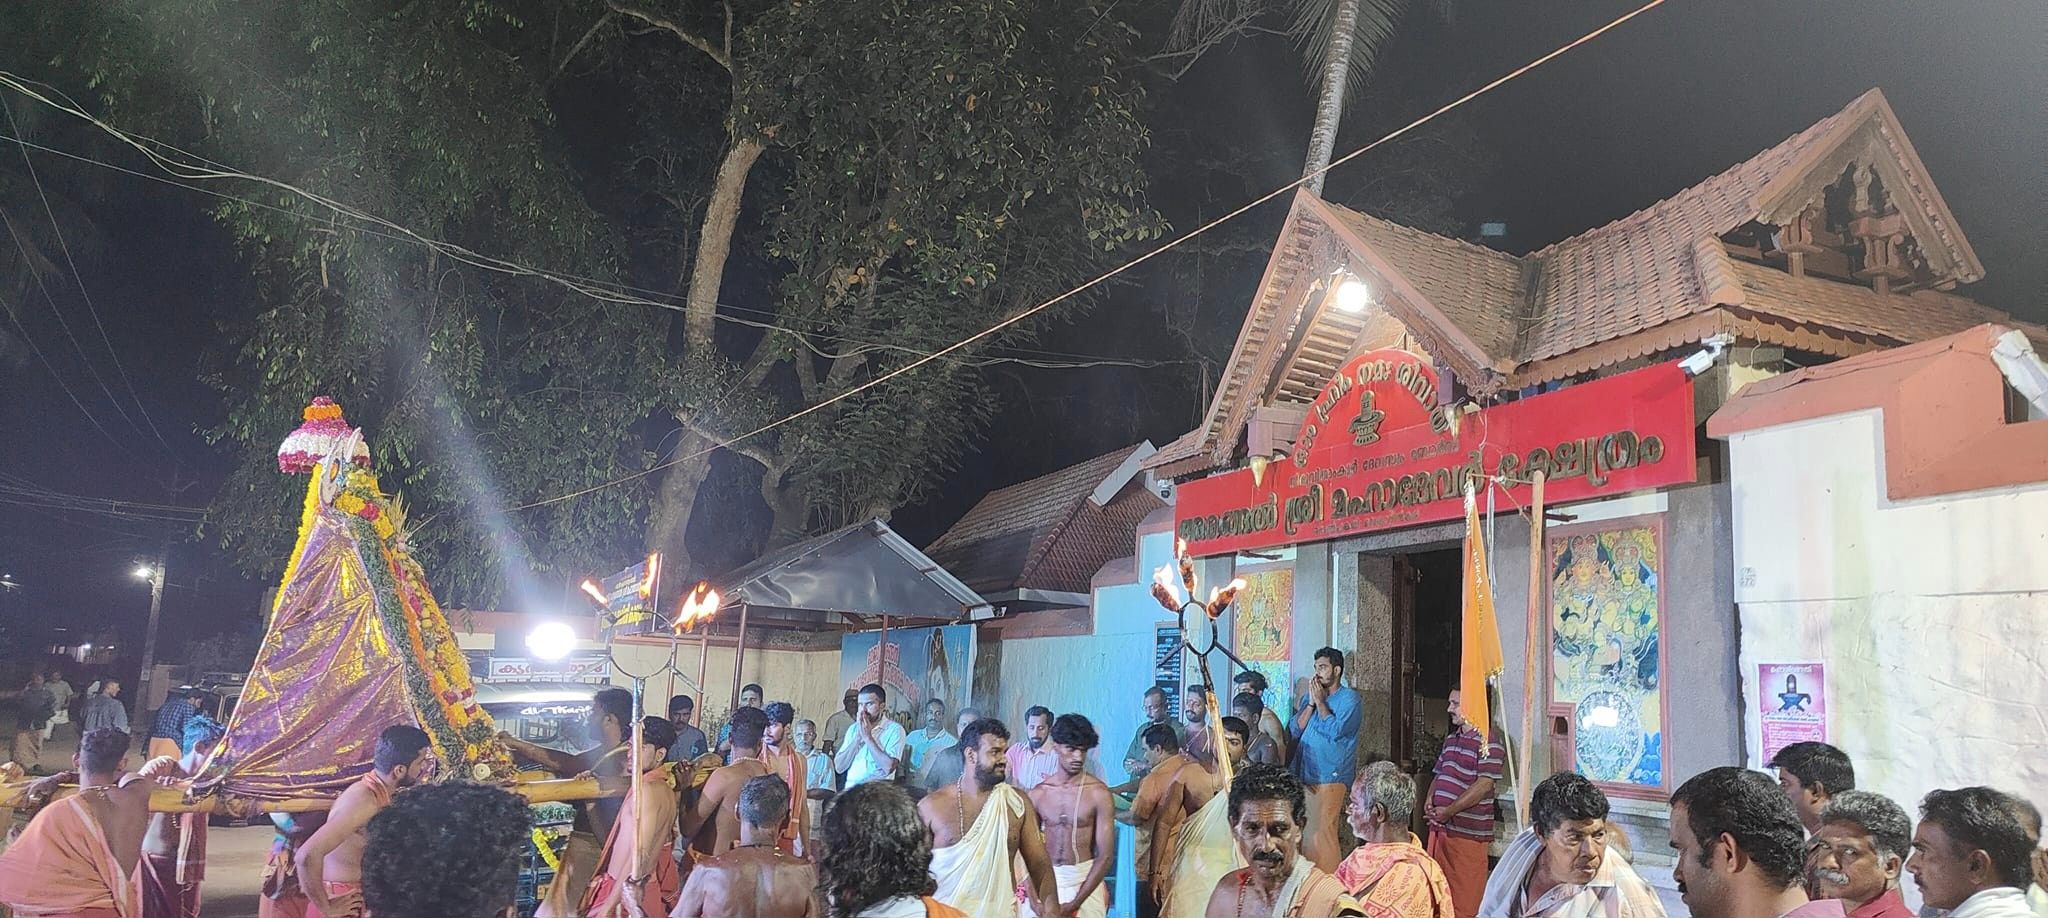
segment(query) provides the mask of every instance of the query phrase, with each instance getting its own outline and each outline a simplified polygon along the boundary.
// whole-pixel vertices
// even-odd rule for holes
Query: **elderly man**
[[[1561,772],[1546,779],[1533,790],[1530,801],[1531,830],[1518,835],[1495,868],[1480,909],[1481,918],[1595,918],[1661,918],[1665,913],[1653,889],[1633,870],[1626,858],[1609,848],[1609,839],[1621,836],[1621,829],[1608,823],[1609,801],[1591,781],[1576,772]]]
[[[1842,902],[1831,900],[1810,901],[1800,881],[1804,859],[1804,833],[1793,806],[1779,788],[1764,774],[1729,765],[1708,770],[1684,782],[1670,799],[1669,841],[1676,854],[1674,880],[1693,918],[1843,918]]]
[[[1905,811],[1890,799],[1871,792],[1850,790],[1834,794],[1821,814],[1821,822],[1810,843],[1806,865],[1809,894],[1816,898],[1842,899],[1849,911],[1848,918],[1911,918],[1915,914],[1904,905],[1899,886],[1903,863],[1910,850],[1912,824]]]
[[[2031,860],[2036,841],[2021,820],[2017,799],[1986,786],[1932,791],[1921,801],[1921,818],[1911,844],[1912,853],[1907,865],[1926,905],[1947,911],[1947,918],[2025,918],[2032,914],[2024,893],[2032,880]]]
[[[742,784],[736,808],[740,819],[740,845],[695,866],[682,890],[680,901],[670,915],[675,918],[715,915],[751,915],[766,918],[806,918],[818,914],[812,894],[817,879],[809,861],[788,855],[777,848],[780,827],[791,820],[791,795],[784,781],[773,776],[756,776]]]
[[[1392,762],[1384,761],[1367,766],[1353,783],[1346,813],[1349,824],[1361,843],[1339,867],[1335,877],[1374,918],[1451,918],[1455,913],[1448,884],[1439,867],[1409,829],[1416,797],[1415,782]]]
[[[1213,891],[1206,909],[1206,918],[1331,918],[1366,915],[1364,909],[1348,894],[1338,880],[1320,870],[1300,853],[1303,825],[1309,814],[1302,782],[1278,767],[1254,764],[1235,777],[1228,792],[1229,815],[1239,850],[1248,865],[1223,876]]]
[[[1855,779],[1852,763],[1845,752],[1829,744],[1809,741],[1790,744],[1780,749],[1768,764],[1776,770],[1780,787],[1793,804],[1802,824],[1809,835],[1818,831],[1821,821],[1821,812],[1834,794],[1854,789]]]

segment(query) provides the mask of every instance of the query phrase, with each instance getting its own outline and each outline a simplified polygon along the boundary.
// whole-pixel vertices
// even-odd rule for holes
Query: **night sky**
[[[2033,321],[2048,320],[2048,262],[2035,251],[2048,220],[2048,126],[2039,101],[2048,97],[2048,3],[2014,2],[1672,2],[1462,109],[1492,167],[1457,202],[1463,220],[1507,222],[1507,248],[1527,251],[1647,206],[1808,126],[1872,87],[1882,88],[1987,270],[1987,279],[1960,292]],[[108,389],[104,392],[52,320],[41,291],[0,290],[6,307],[28,318],[45,357],[109,435],[97,432],[36,355],[17,349],[0,351],[0,484],[170,505],[204,506],[228,465],[196,432],[219,418],[217,398],[198,379],[222,303],[245,295],[231,245],[204,214],[205,196],[37,152],[34,165],[55,196],[99,184],[117,204],[90,209],[91,226],[66,237],[121,368],[117,372],[66,269],[50,291]],[[0,492],[0,570],[23,585],[0,594],[3,621],[138,635],[148,590],[128,574],[137,561],[171,545],[165,648],[175,653],[184,637],[251,628],[263,585],[239,575],[182,523],[21,507]],[[914,543],[928,542],[984,492],[1148,437],[1161,445],[1188,429],[1207,398],[1184,368],[1021,370],[1003,391],[1011,402],[982,451],[969,457],[939,499],[898,513],[897,525]],[[1401,90],[1349,115],[1339,148],[1345,152],[1639,4],[1458,1],[1447,20],[1422,3],[1387,52],[1377,80]],[[1155,146],[1220,132],[1254,140],[1266,154],[1198,208],[1169,186],[1154,201],[1180,228],[1296,177],[1313,103],[1288,45],[1265,38],[1217,51],[1155,101]],[[1156,359],[1161,346],[1140,286],[1121,288],[1086,318],[1047,333],[1040,348]],[[1234,338],[1245,301],[1233,293],[1200,318],[1200,336],[1218,360]],[[75,132],[15,95],[6,100],[39,141],[87,153]],[[19,149],[0,146],[0,179],[25,179]],[[1269,239],[1286,199],[1244,217]],[[1331,179],[1333,187],[1373,169],[1370,153]],[[1217,279],[1217,289],[1250,291],[1257,269],[1247,276]],[[30,62],[3,62],[7,69],[36,77]]]

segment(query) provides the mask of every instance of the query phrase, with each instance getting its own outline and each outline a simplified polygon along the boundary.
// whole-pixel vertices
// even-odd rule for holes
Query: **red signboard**
[[[1456,518],[1463,514],[1462,493],[1467,478],[1503,478],[1509,505],[1528,502],[1528,478],[1539,467],[1546,473],[1546,501],[1558,503],[1694,481],[1694,402],[1691,382],[1675,363],[1650,367],[1454,417],[1438,401],[1435,369],[1423,358],[1401,350],[1378,350],[1356,357],[1326,383],[1301,426],[1292,456],[1272,460],[1259,483],[1250,468],[1183,483],[1176,502],[1176,531],[1196,556],[1309,542]]]

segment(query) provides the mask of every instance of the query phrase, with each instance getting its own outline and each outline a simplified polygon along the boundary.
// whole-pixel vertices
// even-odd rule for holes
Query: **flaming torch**
[[[1161,566],[1155,571],[1151,591],[1153,597],[1170,613],[1179,614],[1183,605],[1183,601],[1173,585],[1170,566]]]
[[[594,580],[586,579],[579,586],[580,590],[591,598],[601,609],[609,604],[609,599],[601,588]]]
[[[1205,607],[1208,617],[1212,620],[1218,619],[1224,610],[1228,608],[1234,601],[1237,595],[1247,584],[1243,578],[1236,578],[1221,589],[1213,590]]]
[[[1176,540],[1176,554],[1178,558],[1179,571],[1186,595],[1192,597],[1197,595],[1195,571],[1191,556],[1187,552],[1187,544],[1185,538]]]
[[[710,588],[707,582],[700,581],[683,602],[681,610],[672,623],[673,630],[679,635],[688,630],[693,630],[698,624],[707,624],[713,617],[721,604],[721,595],[715,590]]]

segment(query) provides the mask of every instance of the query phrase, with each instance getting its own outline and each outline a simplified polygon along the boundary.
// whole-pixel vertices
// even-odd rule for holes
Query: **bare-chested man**
[[[1150,841],[1145,861],[1138,874],[1153,902],[1162,901],[1171,884],[1170,873],[1178,859],[1178,834],[1183,823],[1216,793],[1217,777],[1181,750],[1178,736],[1170,725],[1160,724],[1149,727],[1144,735],[1145,753],[1150,767],[1130,810],[1117,818],[1148,831]]]
[[[0,858],[0,902],[27,913],[78,918],[108,918],[141,914],[135,880],[154,779],[175,776],[175,759],[152,759],[139,774],[123,774],[133,739],[125,732],[103,728],[86,731],[74,759],[76,771],[52,776],[30,786],[31,799],[47,798],[61,784],[76,780],[79,792],[54,803],[40,811]]]
[[[1248,866],[1226,874],[1216,885],[1205,909],[1206,918],[1362,918],[1366,913],[1336,878],[1320,870],[1300,852],[1303,825],[1308,813],[1304,788],[1301,781],[1275,765],[1251,764],[1235,777],[1227,798],[1230,819],[1237,845]]]
[[[666,752],[678,739],[670,720],[652,716],[643,718],[639,734],[638,764],[641,773],[630,791],[605,850],[609,853],[595,868],[609,883],[588,913],[589,918],[658,918],[666,913],[678,902],[682,883],[674,856],[678,807],[678,786],[691,780],[687,772],[679,775],[665,762]]]
[[[1006,783],[1009,730],[999,721],[987,717],[970,724],[961,735],[962,773],[957,781],[934,789],[918,804],[920,818],[933,832],[932,872],[937,888],[934,899],[978,918],[1018,914],[1013,861],[1021,854],[1029,877],[1029,893],[1038,912],[1052,915],[1058,908],[1057,885],[1036,811],[1015,787]]]
[[[632,728],[633,695],[625,689],[613,687],[595,691],[589,721],[590,733],[598,739],[597,745],[579,753],[568,753],[531,743],[501,731],[497,738],[516,753],[561,777],[569,777],[589,773],[602,780],[624,778],[630,765],[630,751],[625,743]],[[596,834],[601,839],[608,835],[622,805],[623,796],[606,796],[585,804]],[[624,782],[607,781],[607,786],[615,787]]]
[[[387,727],[380,733],[375,750],[372,771],[347,788],[336,800],[324,825],[297,851],[297,866],[301,885],[314,910],[324,918],[362,918],[365,912],[361,888],[361,865],[367,839],[364,829],[372,817],[387,806],[397,791],[421,782],[431,768],[432,752],[428,736],[417,727],[402,724]]]
[[[737,805],[740,822],[739,844],[728,852],[698,864],[692,872],[671,918],[812,918],[820,914],[813,895],[817,875],[808,861],[785,854],[777,848],[780,829],[790,817],[791,794],[784,780],[770,774],[749,779],[741,786]]]
[[[1115,808],[1107,785],[1086,771],[1087,754],[1099,744],[1099,734],[1084,716],[1069,713],[1058,716],[1051,725],[1050,742],[1058,763],[1055,772],[1028,793],[1046,836],[1046,845],[1054,867],[1062,916],[1076,915],[1082,918],[1105,918],[1107,893],[1102,884],[1112,865],[1115,847]]]
[[[741,821],[736,808],[742,787],[751,778],[774,774],[773,769],[760,759],[768,716],[758,707],[740,707],[733,710],[729,721],[732,764],[716,768],[706,781],[693,805],[682,809],[679,820],[680,832],[700,854],[712,856],[723,854],[738,843]]]

